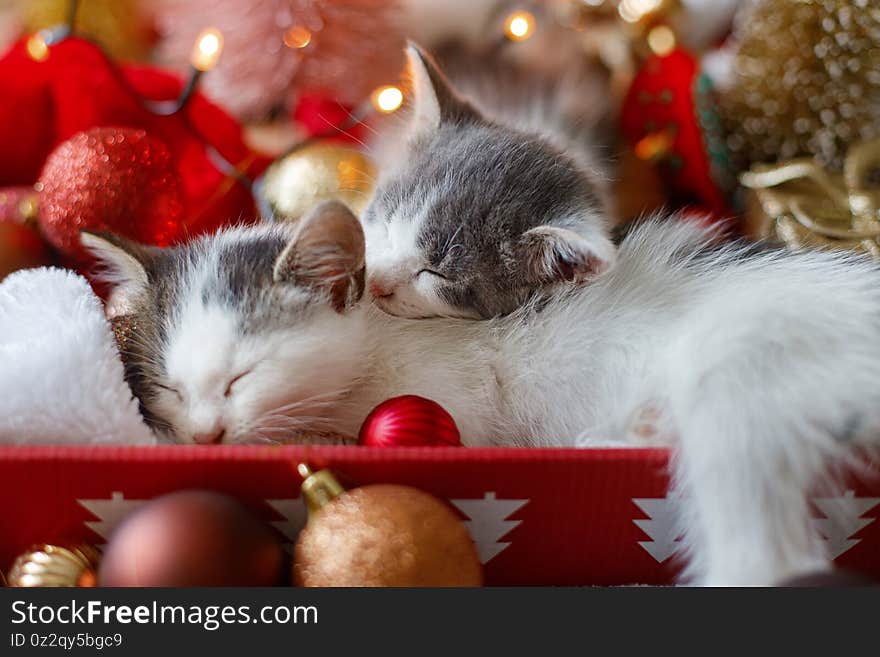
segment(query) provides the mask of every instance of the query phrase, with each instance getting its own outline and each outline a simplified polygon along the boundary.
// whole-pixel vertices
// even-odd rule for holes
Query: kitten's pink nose
[[[387,298],[393,296],[394,292],[394,288],[393,285],[386,281],[379,279],[372,279],[369,283],[369,291],[372,296],[376,298]]]
[[[196,433],[193,436],[194,443],[202,445],[215,444],[221,443],[225,433],[225,428],[220,428],[220,429],[208,432]]]

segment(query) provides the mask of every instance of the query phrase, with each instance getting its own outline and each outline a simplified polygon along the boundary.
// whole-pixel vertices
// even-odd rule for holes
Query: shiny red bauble
[[[414,395],[406,395],[389,399],[379,405],[368,415],[361,428],[359,435],[359,444],[365,446],[383,447],[402,446],[461,446],[461,441],[459,431],[451,415],[439,404],[429,399]]]

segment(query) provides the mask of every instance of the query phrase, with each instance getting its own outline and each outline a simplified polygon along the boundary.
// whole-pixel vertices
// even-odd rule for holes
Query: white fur
[[[129,444],[142,445],[156,443],[155,437],[143,422],[138,410],[138,406],[123,378],[123,368],[112,332],[104,316],[101,303],[83,278],[67,270],[43,268],[12,273],[0,285],[0,440],[0,444]]]
[[[433,132],[439,128],[441,121],[441,110],[436,91],[419,53],[413,45],[409,45],[406,51],[408,66],[408,72],[411,79],[412,93],[411,123],[409,127],[412,135],[418,135]]]
[[[733,260],[723,253],[690,262],[675,255],[693,252],[708,236],[693,224],[647,224],[625,243],[616,268],[590,286],[554,298],[538,312],[531,308],[487,323],[437,319],[414,322],[385,315],[363,304],[349,314],[353,322],[367,323],[355,359],[362,367],[348,405],[334,414],[334,421],[351,432],[375,403],[398,394],[419,394],[437,400],[457,419],[465,445],[588,446],[633,439],[628,430],[634,414],[647,406],[661,408],[676,430],[676,480],[685,494],[687,539],[692,555],[687,575],[694,581],[715,585],[768,584],[822,561],[815,534],[809,529],[806,494],[828,465],[846,454],[856,436],[877,438],[880,421],[880,279],[875,264],[853,256],[819,252]],[[336,389],[352,384],[349,370],[328,385]],[[322,349],[332,353],[341,341],[329,334]]]
[[[468,317],[471,313],[449,305],[440,295],[438,289],[438,278],[424,269],[430,266],[416,242],[429,209],[439,200],[436,190],[424,199],[419,208],[402,207],[386,220],[363,222],[366,244],[367,289],[377,305],[387,313],[401,317],[418,318],[439,316],[454,317]]]
[[[248,239],[262,231],[293,232],[283,225],[227,230],[217,235],[210,246],[203,246],[199,263],[181,289],[184,296],[169,324],[165,360],[166,385],[173,390],[159,389],[155,407],[163,419],[171,424],[179,441],[196,442],[196,436],[224,431],[223,443],[234,443],[259,441],[276,442],[291,438],[306,421],[310,427],[333,432],[337,427],[319,421],[325,407],[345,397],[357,372],[353,365],[358,343],[356,336],[364,331],[357,318],[345,318],[327,306],[313,309],[308,322],[299,325],[294,333],[284,330],[242,336],[237,316],[213,298],[203,300],[203,291],[215,280],[219,264],[214,246]],[[308,293],[292,284],[284,288],[287,295],[305,301]],[[340,341],[330,352],[322,348],[329,334],[339,337]],[[333,389],[339,376],[345,381],[341,389]]]

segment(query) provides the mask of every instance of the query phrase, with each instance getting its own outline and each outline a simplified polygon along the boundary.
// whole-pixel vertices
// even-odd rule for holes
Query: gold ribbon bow
[[[847,154],[842,175],[828,173],[810,158],[803,158],[772,165],[754,165],[749,172],[742,174],[741,183],[754,191],[761,211],[756,221],[751,209],[748,217],[752,233],[757,237],[780,240],[792,248],[813,247],[843,248],[867,252],[880,260],[880,188],[872,189],[867,180],[870,172],[880,170],[880,139],[853,145]]]

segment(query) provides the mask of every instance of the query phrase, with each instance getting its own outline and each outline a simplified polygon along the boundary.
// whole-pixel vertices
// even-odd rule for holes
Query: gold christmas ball
[[[298,586],[319,587],[375,586],[386,587],[416,587],[481,586],[483,579],[482,569],[475,546],[463,523],[447,505],[423,491],[401,485],[369,485],[342,492],[321,493],[322,486],[317,486],[317,497],[328,501],[313,503],[304,484],[304,493],[310,500],[309,519],[295,546],[293,571],[294,581]]]
[[[149,56],[155,34],[149,21],[140,7],[138,0],[89,0],[77,3],[74,25],[75,32],[97,41],[115,58],[143,60]],[[26,30],[32,32],[66,23],[70,20],[71,0],[17,0]]]
[[[93,587],[96,582],[96,570],[99,559],[99,552],[89,545],[80,545],[73,547],[64,547],[45,544],[34,546],[16,559],[8,575],[8,586],[15,587]]]
[[[268,168],[258,185],[258,193],[264,212],[280,220],[296,221],[316,205],[325,200],[339,200],[349,207],[355,214],[360,215],[370,199],[375,179],[375,168],[368,158],[358,150],[337,144],[323,143],[313,143],[299,148],[281,157]]]
[[[840,172],[847,149],[855,142],[880,137],[880,11],[869,0],[750,0],[740,9],[735,29],[736,48],[732,85],[722,96],[720,109],[728,135],[728,146],[739,169],[744,170],[754,163],[786,160],[799,156],[814,156],[819,163]]]

